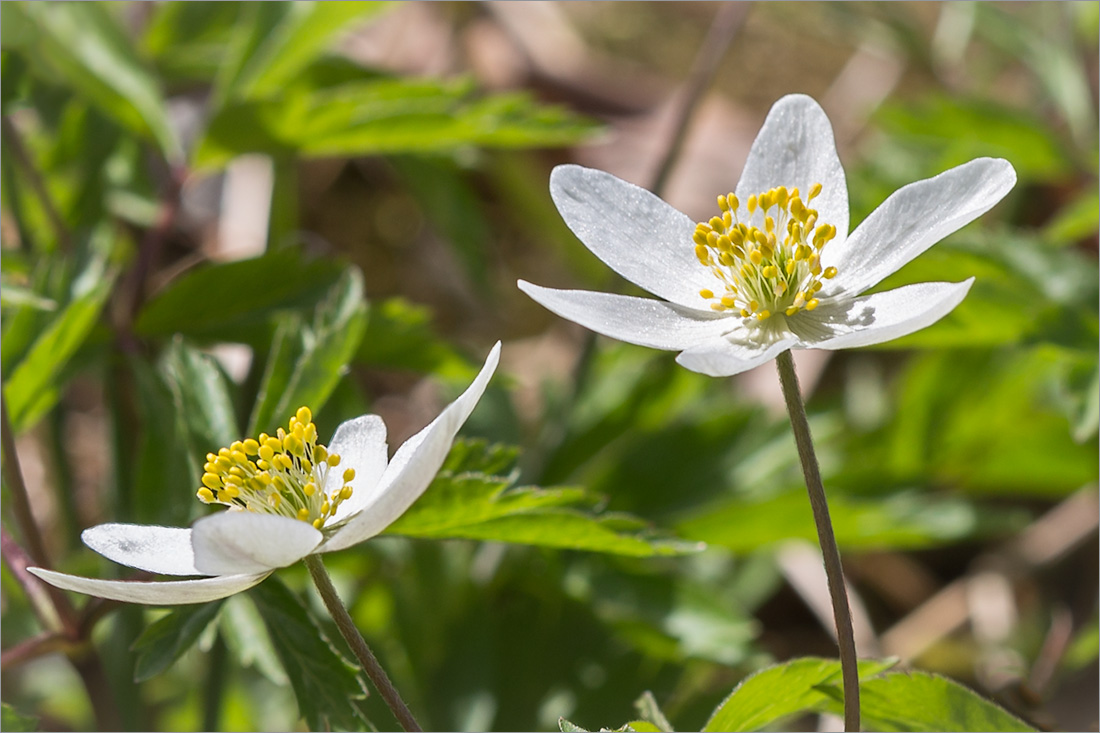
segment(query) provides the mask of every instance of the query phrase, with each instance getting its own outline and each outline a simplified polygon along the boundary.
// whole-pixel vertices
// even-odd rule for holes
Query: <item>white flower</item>
[[[604,335],[639,345],[681,352],[676,360],[688,369],[717,377],[743,372],[793,348],[839,349],[880,343],[926,327],[950,312],[966,295],[973,281],[920,283],[866,296],[859,295],[948,235],[987,211],[1015,185],[1015,171],[1006,160],[981,158],[904,187],[889,197],[849,236],[847,187],[828,118],[813,99],[793,94],[775,103],[752,147],[734,195],[719,196],[717,216],[698,224],[649,192],[606,173],[573,165],[555,167],[550,182],[552,199],[570,228],[593,253],[631,282],[665,300],[648,299],[595,292],[547,289],[521,280],[518,287],[551,311]]]
[[[115,562],[154,573],[208,578],[161,582],[140,582],[85,578],[34,567],[28,570],[56,587],[114,600],[151,604],[199,603],[221,598],[254,586],[278,568],[292,564],[308,555],[342,549],[377,535],[404,513],[429,485],[446,458],[456,434],[478,402],[496,368],[501,346],[497,343],[473,383],[430,424],[404,443],[387,464],[386,428],[380,417],[367,414],[338,426],[329,449],[316,442],[316,430],[309,410],[302,407],[290,421],[289,431],[240,442],[209,456],[199,496],[205,503],[225,503],[231,509],[199,519],[191,528],[106,523],[86,530],[81,539],[92,549]]]

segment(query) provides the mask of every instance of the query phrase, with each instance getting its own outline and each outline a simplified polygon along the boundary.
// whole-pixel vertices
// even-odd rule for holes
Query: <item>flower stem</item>
[[[777,356],[776,361],[783,393],[790,418],[821,547],[836,625],[843,684],[845,731],[860,731],[859,680],[854,635],[848,598],[844,582],[842,565],[829,514],[828,506],[791,352],[787,350]]]
[[[340,599],[318,554],[305,557],[305,563],[326,607],[332,616],[345,640],[397,720],[406,731],[422,731],[420,727],[358,630]]]

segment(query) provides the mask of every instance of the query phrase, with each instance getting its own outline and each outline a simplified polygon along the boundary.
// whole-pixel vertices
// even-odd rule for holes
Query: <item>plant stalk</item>
[[[342,635],[401,726],[407,731],[423,731],[419,725],[360,633],[340,599],[319,555],[310,555],[305,558],[305,563],[326,607],[336,623]]]
[[[841,560],[829,514],[828,506],[791,352],[787,349],[776,357],[777,368],[801,463],[823,557],[836,626],[843,681],[845,731],[860,731],[859,682],[855,641],[849,603],[845,586]]]

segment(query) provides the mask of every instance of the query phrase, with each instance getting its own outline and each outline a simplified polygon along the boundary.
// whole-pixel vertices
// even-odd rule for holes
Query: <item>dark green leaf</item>
[[[237,341],[252,344],[264,343],[267,336],[266,328],[276,312],[281,310],[314,306],[340,278],[347,266],[332,260],[307,260],[298,250],[289,248],[247,260],[206,266],[187,273],[167,286],[143,308],[135,324],[138,333],[145,336],[168,336],[178,333],[197,339]]]
[[[362,277],[357,269],[349,269],[332,288],[328,296],[315,310],[312,324],[305,324],[296,315],[287,317],[280,326],[268,360],[268,365],[247,434],[254,434],[260,430],[272,430],[300,406],[305,405],[318,413],[335,388],[352,358],[366,328],[367,306],[363,298]]]
[[[266,625],[276,651],[289,678],[297,699],[300,713],[311,730],[330,730],[335,728],[358,730],[370,725],[359,706],[359,702],[367,697],[367,689],[356,666],[349,662],[334,647],[301,600],[275,578],[270,578],[249,592]]]
[[[160,360],[160,369],[172,394],[181,428],[190,439],[192,455],[203,455],[240,438],[241,433],[236,420],[232,398],[225,377],[213,358],[185,344],[182,339],[178,338],[173,341]]]
[[[945,677],[918,671],[890,672],[882,676],[861,683],[861,710],[864,725],[867,729],[886,731],[1032,731],[1036,730],[1002,708],[965,687]],[[834,697],[839,695],[839,688],[834,684],[828,684]]]
[[[635,702],[635,706],[644,721],[648,722],[654,731],[660,731],[666,733],[671,733],[674,729],[670,722],[661,710],[652,692],[647,689]],[[637,723],[630,724],[638,731]]]
[[[758,730],[801,712],[820,709],[829,698],[819,687],[841,677],[840,661],[817,658],[802,658],[776,665],[754,673],[740,683],[729,696],[720,704],[704,727],[703,731],[747,731]],[[863,680],[892,667],[897,662],[865,660],[858,663],[862,688]]]
[[[133,644],[132,649],[135,653],[134,679],[137,683],[147,680],[166,670],[196,642],[202,633],[218,614],[222,601],[215,601],[210,603],[178,607],[148,626]]]

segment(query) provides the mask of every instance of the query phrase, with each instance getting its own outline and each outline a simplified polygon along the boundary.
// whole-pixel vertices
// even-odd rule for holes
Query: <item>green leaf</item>
[[[3,388],[14,429],[19,432],[29,428],[35,419],[51,406],[56,398],[57,380],[63,368],[90,334],[97,321],[100,312],[112,289],[113,277],[106,277],[76,298],[57,314],[33,344],[24,359],[13,369]]]
[[[220,167],[242,152],[258,152],[276,155],[291,152],[306,157],[355,156],[377,154],[448,152],[467,145],[506,148],[563,146],[587,138],[598,128],[561,108],[540,105],[524,94],[509,94],[484,97],[473,97],[469,83],[384,79],[352,80],[327,89],[289,88],[276,100],[253,100],[227,105],[214,116],[194,156],[196,168]]]
[[[226,599],[219,621],[219,628],[229,649],[240,664],[246,667],[253,667],[276,685],[289,685],[289,678],[279,659],[270,635],[266,628],[254,602],[240,593]]]
[[[175,338],[160,359],[160,369],[172,394],[182,433],[190,438],[191,454],[203,455],[222,446],[227,446],[241,435],[236,419],[232,397],[225,377],[214,358],[185,344],[181,338]]]
[[[336,35],[355,21],[361,21],[385,9],[388,4],[383,2],[368,3],[354,2],[301,2],[292,4],[276,27],[267,35],[251,55],[235,81],[231,92],[233,96],[258,98],[281,95],[300,73],[332,45]]]
[[[586,729],[582,728],[563,718],[559,718],[558,722],[561,733],[589,733]]]
[[[1044,227],[1042,233],[1044,240],[1059,245],[1067,245],[1091,238],[1095,239],[1100,228],[1100,189],[1094,186],[1082,191],[1068,203],[1061,207]]]
[[[594,551],[636,556],[671,555],[697,551],[700,546],[653,536],[644,522],[630,516],[609,513],[597,515],[576,506],[591,506],[599,500],[576,488],[558,488],[512,487],[514,477],[491,476],[469,471],[457,460],[448,460],[446,469],[439,474],[425,493],[404,515],[386,529],[386,533],[425,538],[458,538],[510,542],[556,548]],[[487,447],[483,442],[456,441],[452,454],[456,452],[475,465],[498,464],[499,457],[478,457],[479,452],[492,453],[499,449]]]
[[[773,666],[754,673],[741,682],[714,712],[702,731],[749,731],[758,730],[789,717],[807,711],[819,709],[830,698],[819,687],[841,677],[840,661],[817,658],[801,658]],[[862,690],[863,680],[892,667],[896,662],[865,660],[858,663]]]
[[[35,73],[51,83],[61,82],[125,127],[155,140],[168,160],[179,162],[183,151],[168,119],[163,96],[154,77],[141,61],[126,35],[113,18],[106,3],[51,3],[17,2],[2,4],[3,48],[18,51],[29,60]]]
[[[1034,731],[1035,729],[997,705],[956,682],[941,676],[918,671],[892,672],[861,683],[861,710],[864,728],[885,731]],[[839,688],[833,683],[829,687],[834,697],[839,696]],[[839,709],[839,705],[834,703],[833,710]]]
[[[363,298],[362,276],[356,268],[349,269],[332,288],[324,302],[316,307],[312,324],[305,324],[295,315],[288,316],[280,323],[247,434],[255,434],[260,430],[272,430],[300,406],[305,405],[318,412],[332,393],[352,358],[366,328],[367,306]]]
[[[266,326],[278,311],[315,306],[341,277],[347,266],[334,260],[308,260],[297,249],[286,248],[253,259],[221,264],[212,264],[189,272],[171,283],[147,303],[137,318],[135,328],[141,336],[168,336],[178,333],[197,339],[233,341],[257,345],[266,339]]]
[[[6,308],[27,307],[43,311],[55,311],[58,306],[56,301],[39,295],[32,290],[21,286],[4,283],[0,292],[0,305]]]
[[[356,355],[356,363],[377,367],[403,369],[432,374],[443,378],[470,379],[478,371],[438,335],[431,326],[431,312],[429,308],[411,303],[403,298],[390,298],[373,304],[368,314],[366,330]]]
[[[866,550],[933,547],[982,536],[1003,535],[1023,526],[1029,517],[1025,512],[981,506],[960,497],[940,498],[916,492],[901,492],[882,498],[856,498],[834,491],[829,500],[837,542],[842,548]],[[804,490],[797,490],[759,501],[731,500],[725,499],[699,507],[676,527],[684,537],[722,546],[742,554],[775,543],[797,538],[816,543],[817,537],[811,511]]]
[[[32,716],[23,715],[7,702],[3,702],[0,706],[0,728],[6,731],[20,731],[25,732],[36,731],[39,729],[38,720]]]
[[[310,730],[358,730],[371,726],[357,702],[366,698],[367,690],[357,667],[348,661],[334,647],[301,600],[276,578],[270,578],[249,592],[267,628],[276,651],[289,678],[297,699],[300,713]]]
[[[215,620],[222,605],[221,600],[204,604],[182,606],[174,609],[165,616],[147,626],[131,647],[135,653],[134,682],[145,681],[163,672],[190,649],[210,623]]]

